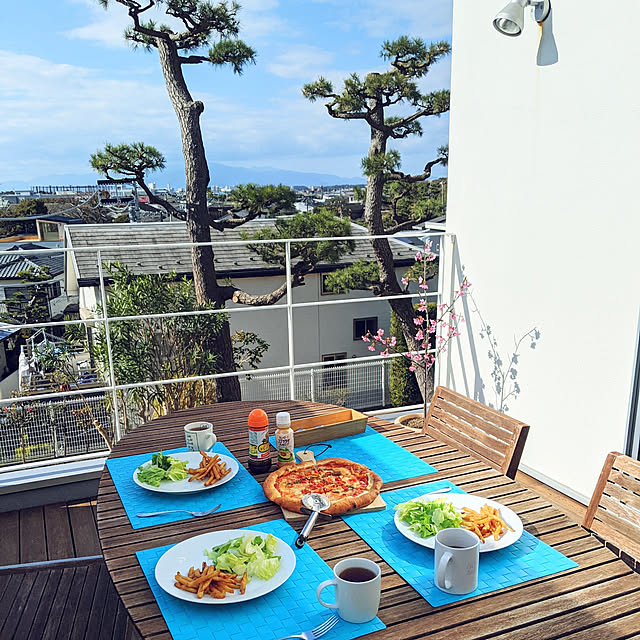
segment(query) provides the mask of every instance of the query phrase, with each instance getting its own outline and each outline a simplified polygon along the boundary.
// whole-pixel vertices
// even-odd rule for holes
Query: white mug
[[[190,423],[184,426],[186,444],[188,451],[208,451],[213,447],[217,440],[216,436],[213,432],[213,426],[210,422],[200,421]]]
[[[360,558],[349,558],[339,561],[334,568],[334,579],[323,581],[317,588],[316,594],[320,604],[331,609],[337,609],[340,617],[347,622],[354,623],[362,623],[367,622],[375,618],[379,607],[381,586],[381,571],[377,564],[368,559]],[[335,585],[336,604],[326,603],[320,598],[321,591],[331,585]]]
[[[474,533],[466,529],[451,528],[441,530],[436,534],[435,541],[434,582],[436,587],[449,594],[460,595],[471,593],[477,588],[478,580],[479,554],[479,537]]]

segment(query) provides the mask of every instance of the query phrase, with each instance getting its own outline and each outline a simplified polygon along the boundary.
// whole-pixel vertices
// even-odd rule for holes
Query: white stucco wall
[[[518,369],[519,397],[510,403],[510,414],[532,425],[523,460],[524,468],[577,496],[590,496],[607,452],[624,446],[640,296],[636,278],[640,272],[640,209],[637,192],[640,139],[640,82],[630,69],[640,57],[640,4],[635,0],[617,0],[613,17],[606,17],[606,8],[577,0],[554,1],[552,18],[545,25],[544,44],[538,53],[539,28],[527,14],[523,36],[507,39],[492,28],[492,19],[507,0],[454,0],[448,230],[456,234],[459,260],[473,286],[475,302],[497,338],[502,354],[509,356],[514,338],[535,325],[542,333],[535,350],[523,349]],[[478,315],[467,307],[467,328],[459,350],[454,350],[451,384],[459,391],[486,402],[493,400],[487,342],[480,337]]]

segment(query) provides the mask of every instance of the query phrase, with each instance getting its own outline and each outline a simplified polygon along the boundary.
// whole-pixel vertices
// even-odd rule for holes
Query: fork
[[[221,503],[213,508],[205,511],[172,510],[152,512],[137,513],[136,516],[139,517],[149,517],[167,514],[172,513],[187,513],[195,517],[199,517],[206,516],[218,510],[221,506]]]
[[[338,623],[340,619],[337,615],[333,615],[324,622],[315,628],[309,631],[303,632],[301,634],[284,636],[276,640],[284,640],[293,638],[305,640],[316,640],[327,633],[329,631]]]

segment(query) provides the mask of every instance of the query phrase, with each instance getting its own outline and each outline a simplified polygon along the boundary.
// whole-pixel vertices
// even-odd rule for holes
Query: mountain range
[[[235,167],[218,163],[210,163],[211,184],[219,186],[230,186],[251,182],[262,184],[284,184],[290,186],[298,185],[313,186],[321,186],[349,184],[364,184],[366,180],[362,177],[347,177],[328,174],[278,169],[270,167]],[[93,185],[99,177],[96,173],[76,174],[45,175],[34,177],[30,182],[20,181],[5,181],[0,179],[0,191],[50,185],[62,186],[67,185]],[[176,170],[167,170],[149,175],[148,181],[163,187],[169,184],[175,188],[184,186],[184,173]]]

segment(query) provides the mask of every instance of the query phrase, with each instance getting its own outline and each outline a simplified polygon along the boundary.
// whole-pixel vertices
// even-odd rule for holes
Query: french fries
[[[190,477],[189,482],[195,479],[204,482],[205,486],[210,486],[214,484],[230,473],[231,469],[226,467],[226,463],[221,461],[218,455],[210,456],[200,450],[202,457],[199,468],[195,469],[191,468],[186,469]]]
[[[174,578],[174,586],[179,589],[195,594],[200,599],[207,595],[217,599],[224,599],[228,593],[233,593],[238,589],[242,595],[245,593],[247,581],[247,575],[246,571],[240,579],[237,574],[226,573],[220,570],[216,569],[214,565],[208,565],[203,561],[201,569],[190,568],[186,577],[179,572],[177,572]]]
[[[480,539],[483,544],[485,539],[491,536],[497,541],[501,536],[509,530],[514,531],[501,518],[498,509],[485,504],[482,507],[479,513],[474,510],[467,507],[462,507],[463,517],[461,527],[469,530],[475,533]]]

